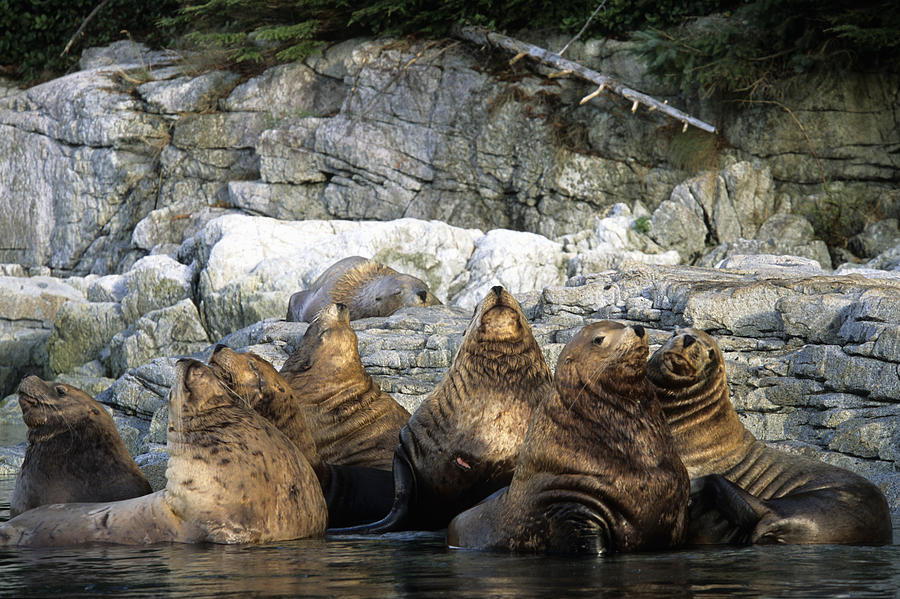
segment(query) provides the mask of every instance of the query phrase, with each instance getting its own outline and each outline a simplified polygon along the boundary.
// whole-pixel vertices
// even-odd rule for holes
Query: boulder
[[[471,311],[494,285],[502,285],[513,295],[546,287],[560,285],[566,280],[567,260],[562,251],[562,244],[547,239],[536,234],[498,229],[489,232],[476,241],[474,250],[463,272],[455,278],[450,287],[454,305]]]
[[[66,303],[58,312],[53,331],[46,343],[50,370],[56,374],[70,372],[76,367],[96,359],[117,333],[126,327],[127,323],[120,304],[111,302],[93,302],[75,301]]]
[[[128,370],[161,356],[175,356],[191,354],[204,348],[211,342],[200,321],[200,317],[196,307],[190,299],[185,299],[173,305],[146,313],[133,324],[113,337],[109,345],[108,370],[116,377]]]
[[[898,219],[891,218],[868,224],[863,231],[850,238],[848,244],[849,249],[858,256],[865,259],[874,259],[880,254],[898,246],[900,242],[900,229],[898,229]]]
[[[218,338],[263,319],[284,316],[290,294],[309,286],[328,266],[347,256],[358,255],[371,258],[423,280],[442,301],[447,301],[451,283],[466,267],[481,232],[455,228],[442,223],[405,219],[384,223],[376,222],[322,221],[286,222],[265,218],[233,215],[221,217],[209,223],[197,237],[196,257],[201,268],[199,286],[201,311],[212,336]]]
[[[165,255],[152,255],[141,259],[128,271],[125,284],[128,293],[122,298],[122,314],[127,323],[134,322],[143,315],[158,309],[174,305],[182,300],[192,297],[193,269]]]

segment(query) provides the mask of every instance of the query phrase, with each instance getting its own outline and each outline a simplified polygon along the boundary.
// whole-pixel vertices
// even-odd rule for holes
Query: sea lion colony
[[[134,498],[44,494],[39,500],[17,501],[24,512],[0,526],[0,544],[43,546],[96,542],[135,544],[163,542],[253,543],[324,535],[327,519],[334,533],[447,527],[451,545],[518,552],[598,553],[675,547],[687,543],[833,543],[882,544],[891,542],[889,510],[879,489],[861,477],[817,461],[796,459],[767,448],[739,425],[727,397],[722,356],[714,340],[700,331],[679,331],[649,359],[644,329],[606,321],[585,326],[564,348],[553,378],[517,301],[497,286],[479,304],[446,377],[411,417],[373,383],[360,364],[350,308],[332,303],[321,309],[280,374],[262,358],[218,347],[207,365],[193,360],[180,360],[170,396],[167,484],[164,490]],[[49,392],[78,396],[75,390],[26,379],[19,390],[24,411]],[[40,468],[33,467],[13,497],[32,497]],[[95,472],[129,472],[128,462],[108,457]],[[37,447],[49,441],[36,432],[32,441]],[[63,423],[76,418],[60,411]],[[108,426],[96,434],[109,438]]]

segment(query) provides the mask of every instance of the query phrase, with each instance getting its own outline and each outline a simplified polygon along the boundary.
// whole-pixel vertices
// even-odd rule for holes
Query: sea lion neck
[[[697,361],[704,353],[712,360],[698,369],[693,377],[672,375],[664,360],[666,351],[677,352],[676,341],[671,339],[653,355],[648,365],[648,379],[651,388],[662,409],[674,437],[679,452],[692,478],[729,468],[738,462],[756,440],[744,427],[731,404],[721,353],[708,346],[712,343],[705,334],[694,333],[696,341],[691,341],[685,354],[689,360]]]

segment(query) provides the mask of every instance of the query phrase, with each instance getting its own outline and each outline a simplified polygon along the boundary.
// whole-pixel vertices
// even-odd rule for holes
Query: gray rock
[[[127,274],[126,283],[127,293],[122,300],[122,314],[127,323],[135,322],[140,316],[162,308],[174,305],[182,300],[192,297],[193,269],[180,263],[166,255],[151,255],[139,260]]]
[[[705,247],[707,231],[703,218],[683,203],[669,200],[665,200],[654,213],[650,221],[650,235],[653,240],[664,248],[676,250],[683,261],[691,262],[701,255]]]
[[[110,372],[117,376],[130,368],[136,367],[160,356],[170,356],[191,354],[202,349],[208,345],[210,340],[200,321],[199,313],[191,300],[185,299],[176,304],[150,312],[142,316],[132,325],[115,335],[110,342],[108,365]]]
[[[167,452],[163,450],[155,450],[139,455],[134,459],[150,484],[153,491],[158,491],[164,489],[167,481],[166,476],[166,470],[169,456]]]
[[[221,70],[214,70],[195,77],[183,76],[168,80],[147,82],[137,86],[136,90],[144,99],[154,112],[172,114],[208,111],[217,107],[219,99],[228,93],[239,78],[237,74]]]
[[[274,67],[238,86],[221,103],[223,109],[232,112],[247,111],[262,112],[275,121],[288,117],[294,119],[309,116],[323,116],[339,111],[347,90],[341,79],[319,75],[315,70],[300,62],[294,62]]]
[[[58,312],[53,331],[47,342],[47,349],[50,369],[56,374],[68,372],[78,366],[94,360],[117,333],[126,327],[127,323],[119,304],[110,302],[95,303],[89,302],[68,302]]]
[[[898,219],[892,218],[868,224],[863,231],[850,238],[848,244],[849,249],[856,255],[866,259],[871,259],[886,251],[896,247],[900,242],[900,229],[898,229]]]
[[[158,410],[167,405],[167,395],[175,380],[175,368],[176,358],[164,357],[154,359],[121,375],[109,389],[94,399],[127,413],[131,413],[146,419],[151,419]]]
[[[715,268],[730,270],[736,270],[763,275],[773,275],[790,276],[800,274],[811,276],[826,274],[819,262],[813,259],[790,255],[752,254],[753,255],[733,254],[715,264]]]

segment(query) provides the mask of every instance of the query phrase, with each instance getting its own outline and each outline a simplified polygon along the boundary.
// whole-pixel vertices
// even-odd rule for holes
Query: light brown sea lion
[[[357,338],[349,323],[349,309],[344,304],[328,304],[313,320],[299,344],[282,367],[281,373],[293,389],[303,408],[319,453],[323,460],[332,465],[360,466],[390,470],[399,432],[409,419],[409,412],[381,390],[364,369],[359,355]]]
[[[251,352],[239,353],[223,345],[217,345],[210,359],[210,366],[219,379],[256,411],[273,423],[295,443],[314,468],[325,497],[329,513],[329,526],[344,526],[371,521],[385,515],[390,507],[392,477],[390,471],[327,464],[319,454],[301,402],[290,385],[269,361]]]
[[[127,450],[112,418],[101,404],[76,387],[59,383],[48,383],[36,376],[29,376],[21,382],[18,390],[20,407],[28,430],[28,445],[10,502],[10,515],[14,516],[40,505],[67,502],[113,501],[141,496],[152,492],[151,486]]]
[[[313,471],[295,445],[285,435],[224,388],[206,365],[193,360],[180,360],[176,369],[176,382],[169,393],[170,413],[168,444],[169,457],[166,489],[142,497],[114,502],[53,504],[32,509],[0,525],[0,545],[59,546],[93,543],[142,544],[170,542],[258,543],[323,535],[326,525],[327,509]]]
[[[382,521],[360,527],[328,531],[332,533],[378,533],[393,530],[442,528],[456,515],[510,482],[518,453],[534,410],[551,389],[551,373],[518,302],[503,287],[495,286],[477,307],[455,358],[443,380],[418,408],[400,433],[400,443],[394,454],[394,504],[390,513]]]
[[[892,539],[890,512],[885,497],[875,485],[859,475],[817,460],[776,450],[757,440],[741,423],[729,399],[723,356],[715,340],[704,332],[694,329],[679,329],[649,360],[648,377],[663,408],[680,454],[691,476],[693,490],[689,542],[888,544]]]
[[[230,389],[246,401],[247,405],[266,418],[290,439],[301,451],[316,472],[321,482],[324,477],[327,483],[329,469],[319,455],[305,415],[292,388],[271,363],[252,352],[239,353],[223,345],[217,345],[209,360],[209,365],[215,375]]]
[[[418,278],[397,271],[376,261],[357,256],[341,259],[331,266],[315,280],[309,289],[295,293],[290,297],[286,320],[310,322],[320,310],[331,303],[342,303],[348,306],[351,320],[375,316],[388,316],[402,307],[441,305],[440,301],[429,291],[427,285]]]
[[[558,360],[553,391],[537,408],[526,435],[510,486],[458,516],[448,525],[448,545],[456,547],[523,552],[586,554],[671,548],[681,543],[685,529],[690,485],[686,469],[679,458],[663,413],[646,380],[648,348],[644,328],[603,321],[587,325],[567,343]]]

